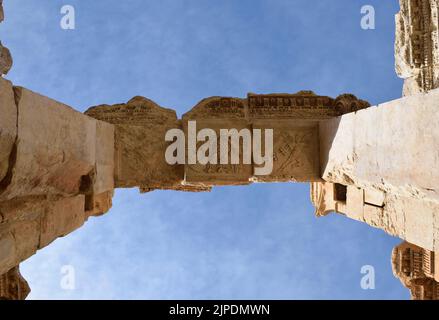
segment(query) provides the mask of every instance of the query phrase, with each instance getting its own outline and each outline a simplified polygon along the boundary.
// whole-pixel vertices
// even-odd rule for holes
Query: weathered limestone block
[[[2,177],[0,187],[0,276],[57,238],[65,235],[80,227],[89,216],[103,214],[111,207],[111,199],[114,187],[114,129],[113,125],[90,118],[60,103],[39,95],[23,88],[12,88],[11,84],[5,80],[0,79],[0,106],[2,113],[0,121],[1,173]]]
[[[355,186],[350,185],[352,186],[347,186],[347,190],[346,209],[347,210],[346,215],[347,215],[351,218],[359,221],[363,221],[364,219],[364,190]]]
[[[247,104],[245,99],[222,97],[210,97],[201,101],[191,110],[187,113],[183,115],[182,121],[186,139],[187,152],[185,170],[185,182],[190,185],[199,185],[207,187],[214,185],[230,185],[249,184],[252,173],[252,160],[244,162],[243,151],[244,143],[251,144],[251,127],[246,119],[247,109]],[[199,163],[196,154],[199,150],[200,146],[210,141],[214,146],[216,154],[215,157],[217,164],[208,163],[204,164]],[[235,129],[239,132],[243,134],[237,143],[232,140],[229,136],[225,135],[221,136],[221,129],[231,130]],[[214,131],[215,139],[207,138],[203,141],[196,142],[197,134],[204,129],[210,129]],[[221,151],[220,147],[221,139],[227,142],[227,159],[226,163],[221,164]],[[231,158],[232,150],[239,155],[239,163],[232,163]],[[195,159],[190,160],[190,153],[192,152]],[[206,151],[205,155],[210,155],[209,151]]]
[[[39,247],[41,228],[41,219],[46,209],[47,201],[44,200],[32,199],[34,201],[26,201],[14,200],[0,203],[0,211],[3,217],[3,221],[0,225],[0,247],[5,248],[3,259],[0,259],[0,274],[4,273],[24,260],[35,254]]]
[[[180,185],[184,177],[183,165],[172,166],[165,162],[165,153],[168,143],[164,140],[167,130],[182,127],[178,121],[175,111],[163,108],[147,98],[141,97],[135,97],[125,104],[103,105],[89,108],[85,113],[89,116],[115,125],[115,171],[114,175],[116,187],[140,187],[146,189],[153,189],[163,187]]]
[[[299,120],[252,120],[252,129],[261,129],[263,133],[265,129],[273,129],[273,169],[271,174],[258,176],[254,174],[253,180],[263,182],[297,182],[320,181],[319,154],[319,146],[318,123],[313,121]],[[265,141],[263,137],[262,142],[262,149],[265,150]],[[254,167],[259,167],[255,163]]]
[[[36,251],[46,246],[59,237],[64,236],[82,226],[85,221],[88,217],[85,212],[85,195],[79,195],[74,197],[54,199],[49,200],[42,198],[23,198],[2,202],[0,202],[0,211],[2,218],[0,225],[0,274],[2,274],[14,266],[36,253]]]
[[[13,151],[17,134],[17,108],[15,102],[12,84],[8,81],[0,78],[0,193],[7,183],[7,180],[11,177],[6,177],[8,173],[11,154]]]
[[[8,232],[9,233],[0,233],[0,274],[3,274],[8,271],[8,269],[15,265],[16,260],[15,249],[15,240],[12,233]]]
[[[11,182],[0,196],[0,201],[18,197],[40,195],[57,195],[68,196],[80,193],[81,177],[89,175],[93,171],[96,160],[95,154],[96,146],[96,121],[87,117],[65,105],[22,88],[15,88],[18,106],[18,137],[17,150]]]
[[[397,73],[401,78],[405,79],[403,94],[405,96],[427,91],[439,87],[439,35],[438,31],[439,23],[439,0],[400,0],[400,11],[396,16],[395,67]]]
[[[17,131],[17,140],[16,147],[9,161],[9,174],[7,181],[3,180],[0,190],[0,201],[4,201],[19,197],[24,197],[46,195],[70,197],[78,194],[97,195],[101,193],[112,193],[114,186],[113,178],[114,164],[114,127],[86,116],[65,105],[22,88],[15,87],[15,96],[18,109],[18,119],[15,123],[14,129],[13,109],[5,124],[1,123],[1,140],[4,133]],[[2,92],[3,100],[7,91]]]
[[[437,124],[439,120],[439,90],[433,90],[427,94],[421,94],[392,101],[381,105],[345,115],[341,117],[320,122],[320,148],[322,177],[325,181],[347,185],[354,185],[366,189],[372,188],[392,193],[410,196],[421,199],[426,197],[439,202],[439,169],[439,132]]]
[[[12,68],[13,60],[10,52],[8,48],[4,47],[0,41],[0,76],[2,75],[6,75],[10,70]]]
[[[49,208],[44,213],[41,218],[41,231],[39,243],[39,248],[42,248],[48,245],[57,238],[64,236],[77,229],[83,225],[86,219],[84,208],[85,202],[85,195],[79,195],[75,197],[62,199],[51,203]]]
[[[363,208],[363,221],[372,226],[376,228],[380,228],[383,224],[382,220],[383,218],[383,210],[385,210],[381,207],[370,205],[365,204]]]
[[[0,300],[23,300],[27,297],[31,290],[26,280],[22,276],[18,266],[11,269],[6,273],[0,276]]]
[[[85,207],[87,216],[95,216],[104,214],[112,207],[112,199],[114,192],[114,172],[115,168],[114,161],[115,141],[114,143],[115,130],[113,125],[100,121],[96,121],[96,159],[95,170],[91,176],[86,178],[89,180],[83,181],[81,193],[85,194]]]

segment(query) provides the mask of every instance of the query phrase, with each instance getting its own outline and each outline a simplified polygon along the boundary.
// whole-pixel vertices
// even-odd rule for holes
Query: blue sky
[[[0,39],[12,52],[15,64],[7,78],[20,85],[65,103],[80,111],[97,104],[125,102],[135,95],[143,95],[166,107],[175,108],[180,116],[203,98],[214,95],[243,97],[249,92],[267,93],[312,90],[320,94],[333,96],[350,92],[375,104],[401,97],[402,81],[395,76],[393,59],[394,15],[398,10],[398,1],[366,0],[319,1],[315,0],[209,0],[116,1],[112,0],[4,0],[6,21],[0,25]],[[316,219],[309,197],[309,184],[260,184],[244,187],[217,187],[210,193],[180,193],[163,190],[141,195],[136,189],[116,190],[113,209],[103,217],[89,219],[84,227],[50,245],[22,264],[22,271],[32,287],[30,298],[75,299],[408,299],[408,291],[392,276],[390,260],[391,249],[401,241],[370,227],[335,214]],[[60,29],[60,8],[67,3],[76,8],[76,30]],[[366,30],[360,28],[361,6],[371,4],[376,9],[376,30]],[[362,265],[374,265],[376,276],[376,290],[363,290],[360,286]],[[75,268],[76,290],[63,290],[60,284],[64,264]]]

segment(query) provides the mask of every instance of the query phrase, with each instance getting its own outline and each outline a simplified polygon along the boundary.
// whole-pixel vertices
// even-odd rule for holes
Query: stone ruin
[[[14,86],[10,81],[0,77],[0,299],[25,299],[31,289],[19,273],[19,264],[55,240],[81,227],[88,218],[105,214],[111,207],[114,188],[138,187],[141,193],[160,189],[193,192],[209,191],[215,185],[243,185],[255,182],[311,182],[311,199],[319,217],[335,212],[382,230],[406,241],[394,249],[392,259],[394,273],[411,292],[413,299],[439,299],[439,260],[435,253],[439,252],[439,157],[437,153],[439,149],[439,98],[438,0],[400,0],[401,10],[396,17],[396,68],[398,75],[405,79],[403,98],[374,107],[348,93],[335,98],[317,95],[310,90],[293,93],[259,94],[249,93],[246,98],[226,97],[211,97],[201,101],[179,120],[174,110],[164,108],[144,97],[135,97],[126,103],[90,107],[84,115],[63,104],[23,88]],[[178,128],[187,133],[189,121],[197,120],[198,128],[211,128],[216,131],[222,128],[274,128],[274,158],[272,174],[265,176],[255,175],[256,164],[190,164],[170,165],[163,159],[167,146],[164,136],[169,129]],[[0,74],[5,75],[13,65],[9,50],[0,45]],[[3,19],[2,0],[0,0],[0,23]]]

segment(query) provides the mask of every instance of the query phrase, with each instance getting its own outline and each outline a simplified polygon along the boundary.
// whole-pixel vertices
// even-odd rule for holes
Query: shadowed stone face
[[[407,242],[404,242],[394,248],[392,252],[392,269],[395,277],[399,278],[403,285],[407,287],[410,290],[412,299],[417,300],[439,300],[439,271],[436,266],[438,265],[439,260],[435,252],[427,250]]]
[[[13,62],[12,57],[10,53],[9,49],[1,45],[1,41],[0,44],[0,75],[6,75],[10,70],[12,66]]]
[[[0,300],[24,300],[30,292],[29,286],[25,279],[20,275],[19,267],[14,267],[6,273],[0,276]]]

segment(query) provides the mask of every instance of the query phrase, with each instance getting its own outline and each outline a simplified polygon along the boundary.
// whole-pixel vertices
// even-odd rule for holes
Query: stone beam
[[[392,235],[397,236],[427,250],[439,252],[439,188],[439,131],[437,127],[439,120],[439,89],[424,94],[420,94],[407,97],[336,118],[319,122],[322,179],[327,182],[320,184],[314,184],[312,188],[312,199],[317,208],[316,215],[323,215],[331,211],[337,211],[357,220],[382,229]]]
[[[319,96],[310,91],[301,91],[294,94],[248,94],[247,98],[215,97],[204,99],[197,104],[179,120],[171,109],[163,108],[147,98],[136,97],[124,104],[102,105],[89,108],[84,114],[97,119],[115,125],[115,187],[139,187],[141,191],[150,191],[156,189],[166,189],[186,191],[207,191],[216,185],[233,185],[248,184],[252,182],[291,182],[320,181],[319,152],[319,143],[318,134],[320,121],[331,119],[346,113],[363,109],[370,106],[366,101],[360,100],[349,94],[342,95],[335,99],[325,96]],[[189,122],[196,122],[197,131],[207,128],[213,129],[218,137],[221,129],[249,130],[252,134],[253,129],[273,129],[274,155],[273,171],[269,175],[261,176],[254,173],[258,167],[255,163],[243,164],[242,139],[239,148],[240,164],[191,164],[187,152],[185,165],[170,165],[165,162],[164,156],[169,143],[164,138],[167,131],[171,129],[182,129],[188,138],[188,126]],[[188,139],[186,143],[186,150],[190,149]],[[218,155],[220,147],[218,140],[217,147]]]

